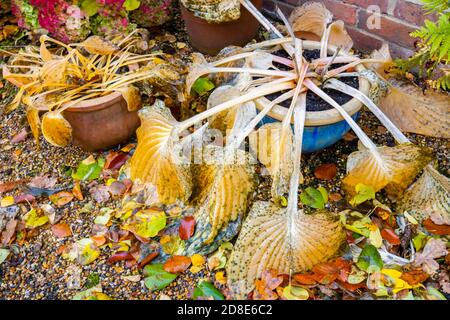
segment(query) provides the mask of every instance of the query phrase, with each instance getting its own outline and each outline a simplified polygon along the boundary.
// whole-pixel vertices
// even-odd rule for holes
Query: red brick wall
[[[414,47],[414,40],[408,34],[422,24],[425,19],[435,20],[434,16],[426,15],[422,8],[419,0],[345,0],[341,1],[335,0],[315,0],[324,3],[329,10],[333,13],[335,19],[343,20],[350,35],[354,40],[356,48],[369,51],[380,47],[383,41],[387,41],[390,45],[391,51],[394,56],[408,56]],[[276,4],[288,16],[294,7],[313,0],[264,0],[263,10],[269,15],[274,16],[275,8]],[[379,24],[380,28],[373,28],[370,22],[374,19],[379,19]],[[369,11],[374,4],[379,7],[376,11]]]

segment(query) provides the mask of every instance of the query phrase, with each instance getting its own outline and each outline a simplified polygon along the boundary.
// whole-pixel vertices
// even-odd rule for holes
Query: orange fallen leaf
[[[79,181],[75,181],[75,182],[74,186],[72,190],[72,194],[79,200],[81,201],[85,198],[84,197],[82,193],[80,183]]]
[[[183,272],[188,269],[191,264],[191,260],[189,257],[183,256],[179,256],[175,255],[168,259],[165,263],[163,267],[165,271],[172,273],[179,273]]]
[[[399,245],[401,242],[399,236],[391,229],[385,228],[381,230],[381,235],[383,239],[387,240],[390,244],[395,245]]]
[[[61,207],[69,203],[73,200],[74,196],[71,192],[66,191],[62,191],[55,194],[49,196],[50,201],[54,204],[59,207]]]
[[[311,273],[307,273],[309,274],[295,274],[294,273],[293,278],[298,284],[307,285],[311,285],[316,284],[316,280],[314,279],[314,275]]]
[[[406,281],[409,285],[413,286],[423,282],[429,278],[429,275],[421,269],[416,269],[407,272],[403,272],[399,279]]]
[[[70,227],[67,223],[63,222],[62,222],[52,226],[51,229],[55,237],[60,238],[62,238],[67,237],[72,235],[72,232]]]
[[[329,163],[327,164],[323,164],[316,168],[314,172],[315,177],[321,180],[329,180],[333,179],[336,175],[337,173],[337,169],[335,164],[333,163]]]
[[[193,235],[195,227],[196,221],[195,223],[195,218],[192,216],[187,216],[182,219],[179,229],[179,235],[182,240],[187,240]]]
[[[440,225],[436,224],[429,218],[423,221],[423,226],[431,233],[438,235],[449,235],[450,233],[450,225]]]
[[[98,236],[92,236],[91,238],[94,242],[96,245],[97,246],[103,246],[101,245],[105,244],[106,240],[105,236],[101,235],[96,235]]]

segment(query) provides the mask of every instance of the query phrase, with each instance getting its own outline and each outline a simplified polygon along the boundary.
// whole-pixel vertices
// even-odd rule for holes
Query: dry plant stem
[[[330,57],[314,59],[312,60],[311,65],[315,68],[322,65],[325,65],[331,62],[331,64],[345,63],[349,63],[351,62],[360,60],[360,58],[355,56],[349,56],[345,55],[343,56],[337,56],[336,58]]]
[[[326,28],[324,33],[322,36],[321,41],[320,58],[323,59],[327,57],[329,37],[331,29],[331,25]]]
[[[350,68],[352,68],[360,64],[369,63],[380,63],[384,62],[384,60],[376,59],[363,59],[361,60],[357,60],[338,68],[328,71],[325,76],[327,78],[331,78],[337,76],[341,73],[345,71]]]
[[[230,141],[230,145],[233,145],[232,149],[239,147],[246,137],[253,131],[256,126],[267,114],[275,105],[280,103],[293,97],[295,90],[291,90],[283,94],[278,97],[265,106],[263,110],[256,115],[256,116],[244,129],[233,141]]]
[[[288,231],[290,239],[289,244],[292,246],[292,236],[294,232],[292,229],[295,225],[295,220],[298,214],[298,193],[301,168],[301,158],[302,144],[306,112],[306,94],[301,94],[295,107],[294,112],[294,146],[293,169],[292,175],[290,181],[290,185],[288,199],[287,215]],[[291,265],[290,269],[292,273],[293,266]],[[292,255],[292,247],[289,249]]]
[[[379,154],[376,150],[377,147],[356,123],[348,113],[335,101],[324,92],[309,79],[305,79],[303,83],[308,88],[332,106],[338,110],[338,111],[347,122],[358,137],[366,148],[372,151],[377,155]]]
[[[174,128],[173,132],[173,136],[178,136],[178,134],[186,129],[199,122],[218,113],[228,109],[236,105],[244,103],[258,98],[266,95],[285,90],[294,88],[294,84],[291,82],[284,82],[273,85],[275,84],[271,83],[267,84],[255,89],[251,90],[243,95],[216,106],[192,117],[180,123]]]
[[[240,0],[241,4],[257,19],[266,30],[271,31],[277,36],[280,38],[284,38],[284,37],[278,29],[270,23],[252,3],[248,0]],[[294,49],[291,45],[287,43],[283,43],[282,45],[286,52],[292,57],[294,53]]]
[[[399,143],[409,143],[410,141],[400,130],[379,108],[371,99],[364,94],[358,90],[336,79],[331,79],[325,83],[324,88],[330,88],[341,92],[349,95],[361,101],[379,120],[391,133],[395,139]]]

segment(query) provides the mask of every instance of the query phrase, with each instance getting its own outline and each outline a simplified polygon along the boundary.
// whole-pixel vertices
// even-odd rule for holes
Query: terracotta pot
[[[138,116],[137,111],[129,112],[125,101],[120,92],[115,92],[105,96],[80,102],[76,106],[68,108],[64,112],[64,117],[68,120],[72,127],[73,131],[73,144],[78,146],[87,151],[95,151],[108,148],[127,141],[133,135],[140,124],[140,120]]]
[[[215,55],[223,48],[230,45],[243,46],[253,39],[257,34],[259,23],[246,9],[241,6],[241,16],[238,20],[224,23],[210,23],[200,18],[196,17],[193,13],[189,11],[180,3],[182,16],[185,23],[190,42],[196,49],[203,53],[211,55]],[[261,9],[263,0],[251,0],[257,9]]]

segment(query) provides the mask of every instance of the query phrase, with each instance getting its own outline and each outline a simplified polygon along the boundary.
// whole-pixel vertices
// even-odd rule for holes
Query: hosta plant
[[[141,38],[133,33],[128,36],[114,43],[96,36],[91,37],[81,43],[76,43],[67,45],[43,35],[40,40],[40,47],[29,46],[12,55],[8,64],[3,66],[3,78],[17,86],[19,90],[14,100],[7,106],[6,111],[11,112],[23,103],[26,107],[28,120],[34,136],[37,142],[41,131],[48,142],[57,146],[65,146],[71,141],[72,131],[70,124],[63,118],[63,111],[82,101],[103,96],[112,92],[120,92],[127,103],[130,111],[138,110],[141,103],[140,93],[135,84],[144,81],[157,84],[179,80],[178,72],[157,53],[143,55],[132,53],[134,47],[141,42]],[[49,48],[48,44],[56,44],[57,48]],[[40,112],[45,112],[41,119]]]

